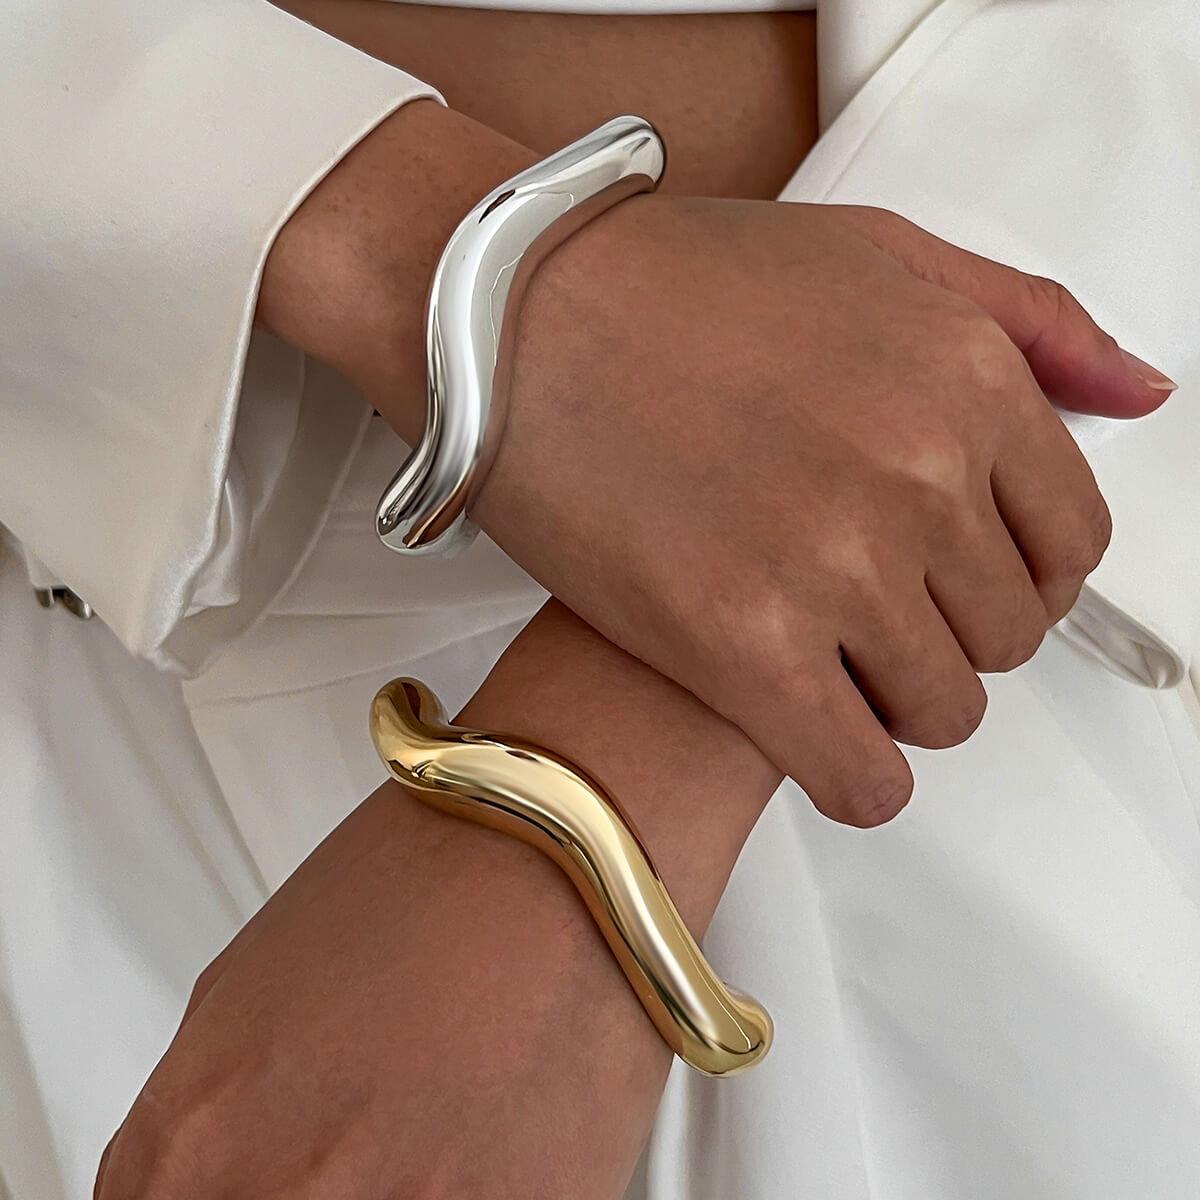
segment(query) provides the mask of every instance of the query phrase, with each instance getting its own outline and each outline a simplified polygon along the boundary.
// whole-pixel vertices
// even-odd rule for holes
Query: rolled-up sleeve
[[[350,461],[368,416],[365,405],[325,368],[251,326],[263,261],[279,228],[321,177],[365,134],[401,103],[438,94],[419,80],[361,53],[260,0],[9,0],[0,15],[0,520],[50,572],[88,601],[133,652],[172,669],[193,673],[249,625],[296,572]]]

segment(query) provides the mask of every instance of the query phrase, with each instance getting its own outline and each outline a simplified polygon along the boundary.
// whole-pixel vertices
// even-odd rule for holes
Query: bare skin
[[[595,15],[474,9],[391,3],[386,0],[283,0],[281,7],[438,87],[451,107],[540,154],[549,153],[614,115],[631,111],[652,120],[670,146],[664,189],[682,194],[773,199],[815,142],[817,131],[816,14],[811,12],[642,15]]]

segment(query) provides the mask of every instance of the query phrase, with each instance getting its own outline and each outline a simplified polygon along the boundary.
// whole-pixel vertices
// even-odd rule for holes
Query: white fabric
[[[89,1195],[99,1152],[161,1052],[204,960],[216,954],[264,899],[267,891],[234,826],[181,699],[179,682],[132,658],[99,621],[80,622],[62,609],[42,610],[33,601],[22,560],[12,545],[0,539],[0,1195],[17,1200],[78,1200]]]
[[[827,128],[885,60],[926,14],[938,6],[939,0],[820,0],[817,29],[819,66],[819,107],[821,129]]]
[[[259,273],[273,235],[320,177],[388,111],[433,89],[259,0],[79,0],[67,6],[36,0],[12,0],[0,7],[0,358],[0,517],[50,572],[93,604],[129,648],[163,666],[192,671],[251,622],[286,583],[312,540],[364,428],[367,408],[324,370],[264,334],[250,334]],[[237,405],[243,378],[250,404]]]

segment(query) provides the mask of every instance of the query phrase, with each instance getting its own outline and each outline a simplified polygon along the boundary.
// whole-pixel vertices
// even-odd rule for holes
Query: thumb
[[[1178,386],[1158,370],[1119,347],[1112,337],[1099,328],[1076,298],[1057,281],[1026,273],[945,242],[898,215],[882,209],[846,209],[852,224],[878,247],[893,256],[913,274],[970,299],[994,319],[1023,354],[1042,389],[1060,408],[1121,419],[1143,416],[1159,407]]]

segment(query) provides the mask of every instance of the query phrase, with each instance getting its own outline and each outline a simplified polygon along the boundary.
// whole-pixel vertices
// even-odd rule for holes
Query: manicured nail
[[[1177,390],[1178,384],[1142,360],[1122,348],[1121,354],[1127,366],[1142,379],[1147,386],[1153,389],[1169,393]]]

